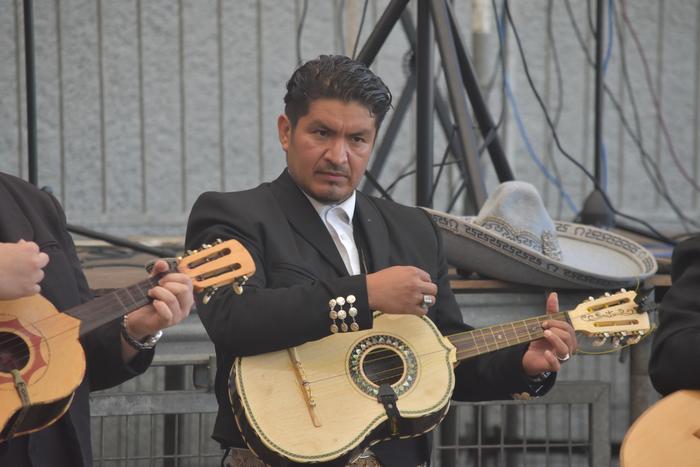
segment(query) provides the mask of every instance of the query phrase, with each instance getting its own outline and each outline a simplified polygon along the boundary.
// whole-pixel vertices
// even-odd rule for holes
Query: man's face
[[[278,128],[281,145],[287,155],[287,165],[291,176],[298,186],[315,199],[325,203],[341,202],[351,195],[360,182],[367,166],[376,136],[375,121],[367,107],[355,102],[345,102],[334,99],[318,99],[311,102],[308,113],[299,119],[294,129],[284,113],[278,119]]]

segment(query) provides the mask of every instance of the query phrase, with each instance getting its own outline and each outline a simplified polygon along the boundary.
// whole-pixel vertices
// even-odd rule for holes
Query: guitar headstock
[[[231,239],[226,241],[218,240],[213,244],[205,244],[198,250],[188,250],[184,256],[178,258],[178,271],[186,275],[192,279],[195,292],[207,291],[203,301],[207,303],[216,290],[223,285],[232,284],[234,291],[238,294],[243,293],[242,286],[255,271],[255,264],[249,253],[239,241]]]
[[[608,339],[613,347],[634,344],[651,331],[651,325],[648,313],[640,310],[639,305],[636,301],[637,295],[634,291],[627,291],[623,288],[620,292],[613,294],[607,293],[598,298],[589,297],[587,301],[580,304],[573,310],[567,312],[571,323],[575,330],[588,336],[594,338],[593,346],[598,347],[604,345]]]

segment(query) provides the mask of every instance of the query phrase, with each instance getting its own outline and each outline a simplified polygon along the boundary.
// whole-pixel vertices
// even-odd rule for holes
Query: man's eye
[[[327,130],[323,129],[319,129],[315,131],[318,135],[324,137],[328,136],[329,132]]]

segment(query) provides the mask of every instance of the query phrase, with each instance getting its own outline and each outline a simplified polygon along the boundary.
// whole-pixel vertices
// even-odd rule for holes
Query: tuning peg
[[[601,336],[592,341],[592,345],[595,347],[599,347],[603,346],[606,342],[607,338],[605,336]]]
[[[620,337],[615,336],[615,337],[612,338],[611,343],[614,348],[616,348],[620,347],[621,340]]]
[[[203,304],[207,304],[218,289],[218,287],[213,286],[206,289],[206,292],[202,300]]]
[[[217,238],[215,242],[217,244],[219,244],[223,243],[223,240],[219,238]]]
[[[609,297],[612,295],[608,292],[605,292],[604,295],[605,297]]]
[[[232,285],[234,291],[237,295],[241,295],[243,292],[243,288],[242,286],[247,282],[248,278],[245,274],[242,277],[234,281]]]
[[[594,297],[593,296],[589,296],[588,299],[588,301],[595,301]]]
[[[176,258],[178,262],[181,262],[183,260],[183,256],[177,256]]]
[[[202,245],[202,249],[207,249],[212,247],[212,245],[210,244],[205,243],[203,244]]]
[[[636,336],[627,336],[625,339],[625,344],[628,345],[632,345],[636,344],[641,340],[642,336],[640,335]]]
[[[628,291],[624,288],[621,288],[620,291],[622,293],[624,293]]]

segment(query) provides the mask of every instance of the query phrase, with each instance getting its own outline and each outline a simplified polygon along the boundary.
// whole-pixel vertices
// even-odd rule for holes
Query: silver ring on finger
[[[434,299],[432,296],[428,295],[423,295],[421,306],[425,309],[434,304]]]
[[[569,360],[571,356],[569,352],[568,352],[563,356],[561,356],[555,353],[555,355],[558,361],[561,362],[565,362]]]

